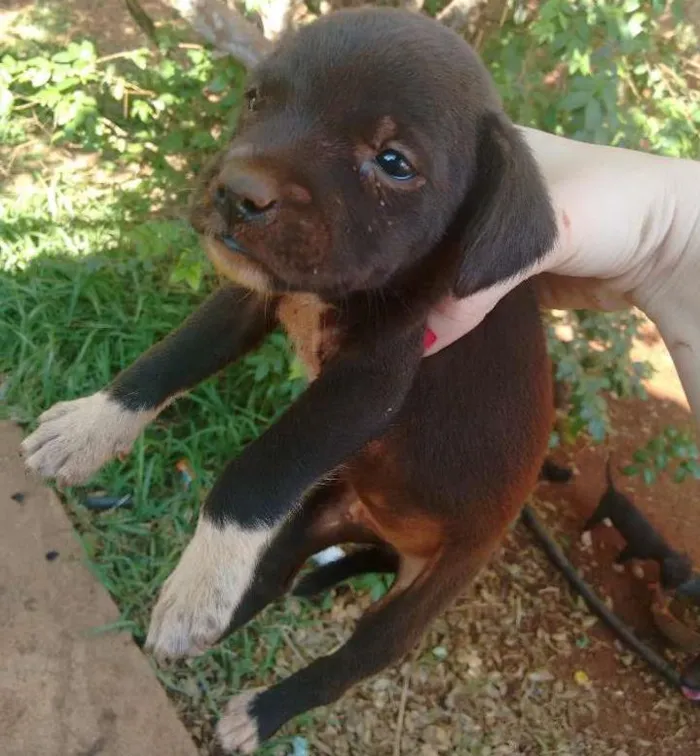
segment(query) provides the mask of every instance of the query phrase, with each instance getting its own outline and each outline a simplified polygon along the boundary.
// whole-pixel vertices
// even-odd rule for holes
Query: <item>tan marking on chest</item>
[[[297,355],[306,367],[309,379],[313,381],[317,378],[324,363],[336,353],[339,345],[340,332],[335,323],[334,310],[331,306],[321,302],[319,298],[312,294],[288,294],[281,298],[277,308],[278,319],[292,341]]]

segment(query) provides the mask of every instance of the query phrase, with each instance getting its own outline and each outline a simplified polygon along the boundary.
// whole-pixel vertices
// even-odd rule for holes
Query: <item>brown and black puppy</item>
[[[360,571],[385,569],[397,573],[391,591],[362,618],[346,645],[271,688],[235,697],[219,725],[219,740],[227,750],[249,753],[293,716],[336,699],[352,685],[398,659],[416,644],[425,628],[488,559],[538,478],[553,417],[551,375],[537,303],[529,285],[521,286],[503,300],[476,330],[439,354],[422,361],[425,324],[429,308],[446,293],[469,294],[533,265],[553,244],[556,224],[546,190],[521,136],[505,116],[488,75],[473,51],[455,34],[425,17],[399,11],[375,9],[334,13],[284,39],[250,77],[246,111],[235,136],[205,172],[191,215],[213,262],[231,282],[212,296],[187,322],[95,395],[52,407],[23,446],[30,468],[68,483],[80,482],[116,453],[126,451],[140,430],[174,397],[253,348],[276,323],[283,323],[314,380],[307,390],[277,422],[228,465],[203,506],[197,529],[154,609],[146,646],[160,657],[176,657],[205,649],[287,590],[307,557],[330,544],[355,542],[365,549],[300,584],[299,591],[307,594]]]
[[[616,488],[612,476],[610,456],[606,464],[606,477],[607,487],[595,510],[584,525],[584,532],[591,530],[608,518],[626,541],[626,545],[614,562],[621,565],[633,560],[653,560],[659,564],[659,581],[665,591],[674,591],[688,582],[693,575],[693,564],[689,557],[674,550],[630,499]]]

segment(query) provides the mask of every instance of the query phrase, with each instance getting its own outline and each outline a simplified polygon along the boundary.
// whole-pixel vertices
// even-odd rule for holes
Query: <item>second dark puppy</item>
[[[369,550],[305,587],[307,592],[358,571],[383,568],[397,572],[390,592],[366,613],[345,645],[266,690],[245,692],[233,699],[218,726],[219,741],[228,750],[249,753],[293,716],[335,700],[351,686],[397,660],[416,644],[429,622],[463,589],[493,552],[537,480],[553,419],[551,373],[537,303],[529,284],[508,294],[476,330],[433,358],[421,359],[429,309],[447,293],[470,294],[531,266],[552,246],[556,230],[553,210],[535,164],[520,134],[505,116],[489,76],[472,50],[455,34],[421,15],[388,10],[334,13],[286,38],[250,77],[246,111],[234,136],[204,173],[191,215],[211,258],[230,283],[212,296],[186,323],[96,394],[51,408],[24,447],[29,467],[67,482],[79,482],[117,452],[127,449],[141,429],[174,397],[255,347],[277,322],[284,326],[314,379],[308,389],[280,419],[227,466],[203,506],[194,537],[163,588],[153,613],[146,646],[163,659],[199,652],[242,624],[288,589],[308,556],[331,544],[354,542]]]
[[[611,469],[611,460],[609,457],[606,464],[606,475],[607,487],[594,512],[584,525],[584,532],[592,529],[608,518],[626,541],[626,546],[615,560],[617,564],[623,564],[631,560],[652,560],[658,562],[660,573],[660,582],[665,591],[673,591],[690,579],[692,572],[692,562],[687,555],[680,554],[669,545],[632,501],[615,487]]]

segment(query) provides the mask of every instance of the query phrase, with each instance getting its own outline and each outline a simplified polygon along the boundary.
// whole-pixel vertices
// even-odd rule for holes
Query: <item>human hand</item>
[[[625,149],[583,143],[527,128],[521,129],[538,162],[554,203],[559,233],[554,247],[536,266],[507,281],[462,300],[449,299],[441,303],[429,316],[428,326],[436,338],[425,355],[436,353],[476,326],[504,295],[525,279],[534,276],[542,305],[551,308],[581,308],[616,311],[635,305],[655,322],[672,356],[698,424],[700,420],[700,162],[662,157]]]

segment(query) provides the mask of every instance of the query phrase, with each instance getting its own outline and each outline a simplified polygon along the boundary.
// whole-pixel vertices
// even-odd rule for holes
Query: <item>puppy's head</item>
[[[193,206],[192,223],[205,236],[207,251],[222,273],[254,289],[311,291],[331,296],[390,286],[426,262],[441,257],[441,264],[429,269],[451,270],[451,286],[461,296],[508,277],[531,265],[552,246],[555,230],[551,205],[533,160],[516,130],[504,115],[488,74],[469,45],[451,31],[420,15],[384,8],[337,12],[285,38],[251,76],[247,91],[247,107],[232,141],[207,168]]]

